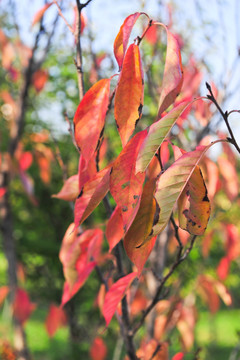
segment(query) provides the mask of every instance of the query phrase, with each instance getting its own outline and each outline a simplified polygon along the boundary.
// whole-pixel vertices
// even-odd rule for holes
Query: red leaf
[[[0,288],[0,306],[1,306],[9,292],[9,287],[7,286],[3,286],[1,287]]]
[[[224,280],[226,279],[229,273],[229,272],[231,261],[228,256],[226,256],[221,259],[219,264],[217,268],[217,272],[219,279],[223,281]]]
[[[62,188],[58,194],[52,195],[52,197],[60,199],[67,201],[72,201],[76,200],[77,196],[79,195],[78,176],[79,175],[74,175],[72,176],[66,180]]]
[[[145,130],[136,134],[126,146],[119,155],[117,159],[114,161],[112,171],[110,178],[110,191],[114,199],[119,207],[121,207],[122,213],[123,223],[125,231],[131,224],[139,208],[143,182],[144,182],[145,174],[141,173],[135,174],[135,164],[139,149],[145,137],[147,132]]]
[[[152,45],[154,45],[157,41],[158,38],[157,33],[157,27],[155,26],[151,26],[146,33],[145,37],[148,42]]]
[[[63,305],[75,295],[84,284],[87,279],[94,268],[100,256],[101,246],[103,238],[103,233],[101,229],[88,230],[84,232],[79,236],[77,236],[77,229],[74,230],[74,224],[71,224],[67,230],[61,246],[59,257],[63,265],[64,276],[66,280],[63,293],[62,304]]]
[[[180,352],[180,353],[175,354],[172,359],[173,360],[183,360],[184,358],[184,353]]]
[[[98,337],[96,337],[93,342],[90,349],[90,355],[92,360],[103,360],[106,358],[107,354],[107,348],[102,338]]]
[[[227,234],[226,248],[227,256],[232,260],[236,259],[240,254],[240,243],[238,229],[234,224],[227,224],[226,227],[226,236]]]
[[[132,29],[134,25],[141,13],[137,12],[136,13],[129,15],[125,20],[120,29],[114,42],[114,54],[119,66],[119,70],[121,70],[124,56],[127,48],[127,46]]]
[[[0,190],[0,197],[4,196],[7,191],[7,188],[3,187],[1,187]]]
[[[31,152],[27,151],[28,152],[23,152],[20,156],[19,162],[19,166],[22,171],[26,171],[31,165],[33,160],[33,157]]]
[[[145,239],[151,231],[152,226],[156,209],[156,202],[153,196],[156,180],[154,179],[145,184],[142,195],[140,206],[137,214],[131,226],[127,232],[124,239],[124,247],[127,254],[131,261],[136,265],[138,269],[138,273],[140,274],[143,268],[145,263],[148,258],[155,243],[156,237],[152,239],[139,248],[137,247],[144,242]]]
[[[49,308],[49,310],[45,323],[46,328],[47,332],[50,337],[53,337],[56,332],[58,329],[60,327],[65,325],[67,321],[66,315],[62,308],[55,305],[56,304],[51,304]]]
[[[109,189],[109,183],[111,168],[107,167],[96,174],[92,179],[85,183],[80,193],[80,194],[75,203],[74,216],[74,221],[76,226],[80,225],[91,213],[98,205],[107,193]]]
[[[159,24],[164,27],[167,33],[167,50],[163,78],[162,85],[162,89],[160,97],[159,106],[158,117],[174,102],[180,91],[182,86],[183,80],[183,71],[182,66],[181,55],[178,42],[175,36],[169,31],[165,25]]]
[[[79,192],[81,191],[85,183],[90,180],[94,177],[97,171],[96,164],[96,160],[94,155],[87,163],[85,160],[82,155],[80,155],[79,162],[78,172],[79,180]]]
[[[140,55],[139,48],[136,44],[131,44],[128,49],[124,59],[123,66],[119,81],[117,86],[115,98],[114,109],[114,113],[118,129],[121,139],[123,147],[125,146],[129,138],[133,132],[136,126],[137,121],[141,118],[143,102],[143,80],[141,60]]]
[[[221,174],[223,178],[223,185],[225,189],[227,195],[230,201],[232,201],[237,197],[239,190],[239,185],[237,172],[235,166],[226,158],[222,156],[218,158],[219,169]]]
[[[109,290],[106,294],[104,303],[103,308],[103,315],[105,319],[106,323],[106,326],[108,326],[116,310],[119,303],[124,296],[128,288],[131,284],[133,280],[137,277],[137,273],[133,272],[121,278],[115,283],[111,286]]]
[[[24,324],[28,319],[33,311],[35,310],[36,306],[35,304],[31,303],[27,293],[25,290],[18,288],[16,291],[14,300],[13,305],[13,314],[16,319],[22,324]]]
[[[108,107],[109,102],[110,84],[110,79],[102,79],[92,86],[87,92],[84,96],[78,107],[74,117],[74,125],[75,137],[77,145],[81,151],[83,158],[88,162],[93,155],[97,147],[99,139],[104,127],[105,120],[106,114]]]
[[[33,74],[32,81],[34,87],[37,93],[38,93],[43,90],[48,79],[48,72],[46,70],[40,69]]]
[[[37,12],[34,16],[32,23],[32,28],[36,23],[40,22],[45,12],[53,3],[53,2],[46,4],[39,10]]]
[[[106,231],[106,237],[109,244],[109,252],[113,251],[112,250],[123,237],[124,235],[123,223],[122,216],[122,212],[120,207],[118,206],[117,205],[109,220],[107,224]]]

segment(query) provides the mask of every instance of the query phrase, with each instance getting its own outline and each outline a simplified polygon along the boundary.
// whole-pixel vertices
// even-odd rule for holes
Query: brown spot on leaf
[[[123,206],[122,209],[123,212],[127,212],[128,211],[128,207],[127,206]]]

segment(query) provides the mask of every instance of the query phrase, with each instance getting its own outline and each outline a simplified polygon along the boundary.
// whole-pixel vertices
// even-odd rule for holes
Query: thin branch
[[[155,357],[161,348],[161,344],[158,344],[150,359],[150,360],[154,360]]]
[[[237,143],[232,130],[230,126],[228,121],[228,117],[229,115],[227,111],[225,113],[222,109],[215,98],[212,91],[211,86],[207,83],[206,82],[206,86],[210,94],[211,95],[207,95],[208,99],[210,99],[215,105],[223,118],[228,129],[229,133],[231,137],[229,140],[231,140],[230,142],[234,145],[236,149],[239,153],[240,155],[240,149]]]
[[[76,143],[72,128],[72,125],[68,116],[67,112],[65,110],[64,115],[64,117],[66,121],[67,122],[69,127],[68,128],[68,132],[70,133],[73,144],[77,150],[79,152],[80,152]]]
[[[173,214],[172,214],[170,218],[170,220],[174,228],[175,236],[176,239],[179,245],[179,256],[181,255],[183,247],[179,234],[179,228],[176,223],[174,219]]]
[[[191,240],[190,246],[185,250],[184,254],[181,255],[182,251],[179,257],[179,253],[176,259],[166,276],[163,278],[158,288],[152,301],[143,314],[142,317],[139,322],[135,327],[133,330],[133,335],[135,335],[139,329],[140,329],[144,322],[147,316],[155,306],[161,299],[160,295],[161,295],[163,288],[166,282],[173,273],[178,266],[185,260],[191,251],[195,242],[197,236],[195,235],[194,235]]]
[[[53,0],[54,4],[57,6],[58,10],[59,17],[60,16],[61,16],[68,28],[71,32],[73,34],[74,34],[74,30],[73,29],[64,16],[60,7],[56,0]]]

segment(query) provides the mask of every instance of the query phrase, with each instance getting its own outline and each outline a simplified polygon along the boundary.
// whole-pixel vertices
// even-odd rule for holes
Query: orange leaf
[[[211,207],[209,201],[206,186],[202,174],[201,170],[198,165],[194,171],[180,196],[178,200],[178,210],[179,224],[181,228],[187,231],[191,234],[196,235],[203,235],[207,226],[209,220]]]
[[[123,223],[122,216],[122,212],[120,207],[118,206],[117,205],[111,216],[107,224],[106,231],[106,237],[109,244],[109,252],[113,251],[112,250],[123,237],[124,235]]]
[[[45,70],[39,69],[33,74],[32,81],[34,87],[37,93],[39,93],[44,87],[48,79],[48,72]]]
[[[1,287],[0,288],[0,306],[1,306],[9,292],[9,287],[7,286],[3,286]]]
[[[53,337],[56,332],[58,329],[60,327],[65,325],[67,321],[66,315],[62,308],[55,305],[56,304],[51,304],[49,308],[49,310],[45,323],[46,328],[47,332],[50,337]]]
[[[114,42],[114,54],[119,66],[119,70],[121,70],[124,56],[126,51],[130,35],[133,27],[138,18],[141,14],[142,13],[137,12],[136,13],[129,15],[124,21]]]
[[[137,273],[133,272],[121,278],[115,283],[111,286],[109,290],[106,294],[103,307],[103,315],[105,319],[106,323],[106,326],[108,326],[116,310],[119,303],[124,296],[128,288],[131,284],[133,280],[137,277]]]
[[[35,304],[31,303],[28,295],[26,291],[22,289],[18,288],[16,291],[14,300],[13,305],[13,314],[16,319],[22,324],[24,324],[28,319],[33,311],[35,310],[36,306]]]
[[[163,78],[162,85],[162,89],[160,97],[159,106],[158,117],[174,102],[180,91],[182,86],[183,80],[183,71],[182,66],[181,55],[178,42],[175,36],[169,31],[165,25],[159,24],[164,27],[167,33],[167,50]]]
[[[102,79],[92,86],[87,92],[84,96],[77,109],[74,118],[74,125],[75,137],[77,145],[81,151],[83,158],[88,162],[93,155],[97,147],[99,139],[103,130],[105,121],[106,114],[108,107],[109,102],[110,84],[110,79]]]
[[[137,356],[142,360],[153,360],[151,359],[158,360],[167,360],[169,359],[168,354],[168,346],[167,342],[160,343],[156,340],[155,339],[151,339],[148,343],[142,345],[140,349],[137,350]],[[156,355],[153,357],[154,353]]]
[[[114,161],[112,171],[110,178],[110,191],[114,199],[119,207],[121,207],[124,228],[125,232],[131,224],[139,208],[143,182],[144,182],[145,174],[143,173],[139,173],[135,175],[135,165],[138,152],[139,148],[146,135],[146,131],[145,130],[136,134],[126,146],[119,155],[117,159]]]
[[[45,12],[53,3],[53,2],[46,4],[39,10],[37,12],[34,16],[32,23],[32,28],[36,23],[40,22]]]
[[[156,209],[156,201],[153,196],[155,189],[156,180],[154,179],[147,182],[144,187],[138,212],[132,224],[126,234],[124,240],[124,247],[127,254],[131,261],[136,265],[138,269],[138,273],[140,274],[143,268],[145,263],[148,258],[155,243],[156,237],[152,239],[139,248],[137,247],[144,242],[145,239],[151,231],[152,225],[154,220],[154,216]]]
[[[84,156],[80,155],[79,162],[78,172],[79,176],[79,192],[80,192],[85,183],[94,177],[97,171],[96,164],[96,160],[94,155],[87,163],[86,160],[82,157]]]
[[[74,175],[72,176],[66,180],[62,188],[58,194],[52,195],[52,197],[60,199],[67,201],[72,201],[76,200],[77,196],[79,195],[78,176],[79,175]]]
[[[74,216],[74,221],[76,226],[80,225],[92,212],[98,205],[107,193],[109,189],[109,183],[111,168],[107,167],[96,174],[92,179],[85,183],[75,203]]]
[[[77,236],[77,230],[74,230],[74,224],[71,224],[68,229],[64,237],[59,256],[63,266],[64,276],[66,280],[62,298],[62,306],[73,297],[84,284],[87,279],[94,268],[100,256],[102,240],[103,240],[103,233],[101,229],[88,230],[84,232],[79,236]]]
[[[93,342],[90,349],[90,355],[92,360],[103,360],[106,358],[107,354],[107,348],[102,338],[98,337],[96,337]]]
[[[121,139],[123,147],[125,146],[129,138],[133,132],[136,126],[137,121],[140,119],[142,113],[143,99],[143,80],[141,60],[140,55],[139,48],[136,44],[131,44],[128,49],[124,59],[123,66],[119,81],[117,86],[115,98],[114,109],[114,113],[118,129]]]

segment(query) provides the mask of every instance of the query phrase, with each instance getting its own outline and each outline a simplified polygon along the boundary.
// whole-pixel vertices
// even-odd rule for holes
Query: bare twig
[[[182,255],[182,251],[179,257],[179,253],[176,259],[169,271],[163,279],[162,279],[160,284],[151,303],[150,304],[144,312],[141,319],[140,320],[133,330],[133,335],[135,335],[139,329],[140,329],[144,322],[147,316],[159,301],[160,299],[164,297],[160,297],[161,294],[164,286],[166,282],[173,273],[178,266],[185,260],[191,251],[193,247],[195,240],[197,236],[196,235],[192,237],[190,245],[185,251]]]
[[[239,154],[240,154],[240,149],[237,143],[232,130],[229,124],[228,119],[229,113],[226,111],[225,113],[222,109],[215,98],[212,91],[211,86],[207,83],[206,82],[206,86],[210,94],[211,95],[207,95],[208,99],[209,99],[214,103],[221,115],[224,120],[229,132],[230,136],[231,137],[227,139],[235,146],[235,147]]]
[[[53,0],[54,4],[57,6],[58,10],[59,17],[60,16],[61,16],[68,28],[71,32],[73,34],[74,34],[74,30],[73,29],[64,16],[60,7],[56,0]]]

